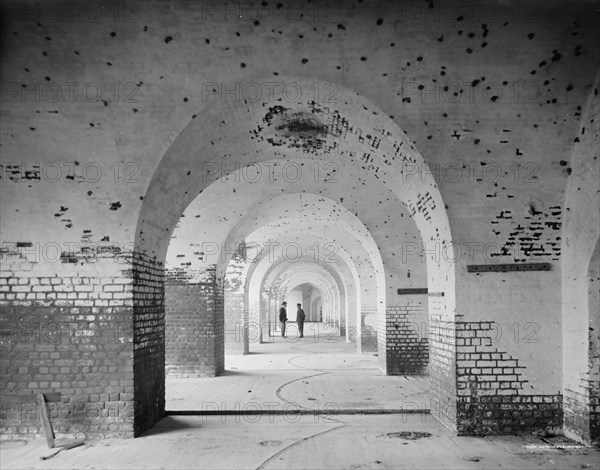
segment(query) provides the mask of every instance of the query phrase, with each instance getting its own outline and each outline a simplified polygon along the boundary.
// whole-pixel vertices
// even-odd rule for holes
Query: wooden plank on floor
[[[38,396],[38,409],[40,417],[40,420],[46,439],[49,449],[54,447],[54,440],[55,436],[49,419],[44,394],[40,393],[39,392]]]

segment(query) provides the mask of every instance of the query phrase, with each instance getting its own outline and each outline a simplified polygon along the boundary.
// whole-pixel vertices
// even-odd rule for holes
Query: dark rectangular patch
[[[428,292],[428,288],[400,288],[396,290],[399,295],[410,295],[423,294],[427,294]]]
[[[498,272],[521,271],[551,271],[551,263],[526,263],[524,264],[497,264],[475,265],[467,265],[467,272],[471,273],[488,272]]]

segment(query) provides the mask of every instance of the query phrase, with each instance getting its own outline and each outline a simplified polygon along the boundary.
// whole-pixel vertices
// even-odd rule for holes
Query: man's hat
[[[283,301],[285,302],[282,302],[282,305],[287,305],[287,302]]]
[[[302,304],[298,303],[297,306],[300,307],[301,305]]]

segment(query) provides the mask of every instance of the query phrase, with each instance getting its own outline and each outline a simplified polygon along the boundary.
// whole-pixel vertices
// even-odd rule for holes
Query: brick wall
[[[214,279],[207,282],[188,283],[167,276],[167,280],[165,288],[166,334],[165,340],[166,368],[166,374],[181,377],[213,377],[221,373],[224,369],[224,350],[223,335],[224,331],[223,310],[223,296]]]
[[[456,431],[456,345],[454,315],[449,314],[445,309],[445,304],[442,298],[429,297],[429,310],[430,314],[429,333],[429,352],[430,402],[431,413],[451,430]]]
[[[134,333],[133,337],[134,387],[135,414],[134,416],[135,436],[151,427],[164,416],[165,406],[165,340],[164,269],[163,265],[142,254],[135,254],[133,260],[133,296],[134,312],[133,323]]]
[[[494,321],[464,322],[462,316],[457,316],[456,330],[457,410],[457,433],[472,435],[526,433],[543,430],[548,428],[555,429],[562,427],[562,395],[531,395],[524,393],[523,386],[528,381],[522,378],[524,368],[518,360],[506,352],[492,346],[492,332]]]
[[[428,324],[419,320],[419,314],[423,308],[418,304],[410,303],[407,305],[387,306],[386,311],[385,336],[386,374],[391,375],[426,375],[429,361],[429,351],[427,335]]]
[[[41,432],[35,396],[39,393],[47,394],[51,402],[47,404],[52,425],[58,437],[93,436],[133,436],[134,383],[133,372],[133,275],[131,254],[107,253],[93,263],[73,263],[66,257],[56,265],[43,265],[8,255],[3,263],[0,278],[0,354],[1,393],[0,428],[3,438],[37,438]],[[71,259],[81,261],[75,253]]]

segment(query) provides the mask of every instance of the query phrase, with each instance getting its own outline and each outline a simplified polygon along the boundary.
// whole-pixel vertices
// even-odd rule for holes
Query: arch
[[[333,103],[317,103],[306,94],[292,101],[276,90],[265,102],[249,103],[222,102],[205,109],[199,119],[192,120],[171,144],[158,166],[148,186],[137,224],[135,242],[137,256],[133,274],[143,272],[149,265],[163,267],[170,237],[183,211],[197,195],[222,175],[236,170],[235,166],[277,160],[285,161],[322,156],[335,163],[346,162],[358,172],[365,171],[370,173],[396,196],[407,208],[414,220],[424,241],[445,244],[452,242],[450,227],[441,194],[433,181],[420,177],[428,168],[423,158],[401,129],[383,112],[363,97],[347,89],[340,88]],[[147,298],[164,292],[161,272],[156,272],[150,284],[140,275],[134,277],[134,383],[135,428],[137,434],[161,417],[164,408],[164,350],[164,308],[162,304],[150,306],[146,303]],[[433,389],[432,412],[450,427],[454,427],[456,394],[453,327],[455,303],[455,279],[454,266],[449,260],[437,259],[432,255],[427,258],[428,290],[441,294],[430,300],[429,309],[432,327],[438,326],[439,334],[430,339]],[[313,81],[289,78],[301,89],[309,90]],[[153,330],[147,328],[148,322],[156,324]],[[379,330],[386,331],[380,322]]]

